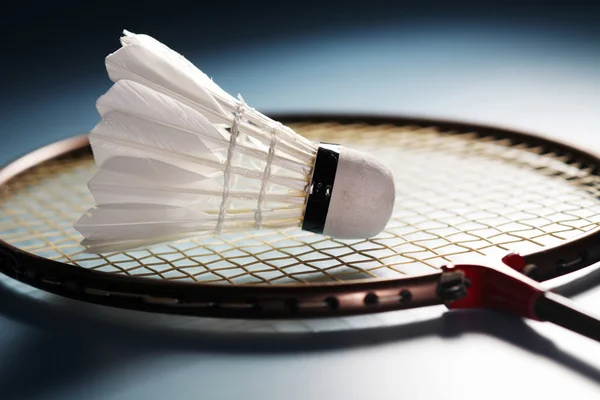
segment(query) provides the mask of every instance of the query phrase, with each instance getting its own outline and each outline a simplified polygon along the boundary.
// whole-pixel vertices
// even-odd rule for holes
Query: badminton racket
[[[339,240],[296,228],[251,230],[220,235],[209,234],[137,251],[87,254],[72,223],[94,203],[86,185],[96,169],[86,135],[52,144],[14,161],[0,171],[0,272],[21,282],[50,293],[90,303],[149,312],[227,318],[307,318],[364,314],[444,304],[451,308],[488,308],[543,321],[550,321],[600,341],[600,322],[572,302],[544,289],[540,282],[575,272],[600,261],[600,189],[600,158],[583,150],[537,136],[496,128],[447,122],[400,118],[320,116],[276,117],[314,142],[338,143],[376,155],[392,168],[396,182],[396,202],[391,220],[381,234],[366,240]]]

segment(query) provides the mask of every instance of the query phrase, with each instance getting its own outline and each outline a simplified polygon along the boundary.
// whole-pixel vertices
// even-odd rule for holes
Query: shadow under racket
[[[16,288],[10,280],[3,280],[0,287],[1,316],[38,329],[26,343],[21,342],[0,367],[0,388],[3,393],[43,397],[50,388],[67,387],[79,379],[92,377],[108,369],[126,369],[131,366],[164,355],[180,352],[239,354],[274,354],[330,351],[410,340],[428,336],[437,336],[451,340],[464,334],[475,333],[490,335],[532,353],[540,355],[600,384],[600,370],[557,347],[553,342],[545,338],[519,318],[488,311],[458,311],[446,312],[439,306],[413,311],[409,310],[369,316],[295,321],[230,320],[159,315],[112,309],[62,298],[44,293],[42,298],[36,298],[31,289]],[[595,268],[584,275],[555,289],[558,293],[574,295],[600,284],[600,268]],[[119,348],[108,357],[103,354],[106,348]],[[56,359],[64,360],[60,369],[55,368]],[[101,359],[101,367],[96,363],[89,361]],[[34,358],[36,363],[23,362]],[[37,385],[28,385],[33,378]]]

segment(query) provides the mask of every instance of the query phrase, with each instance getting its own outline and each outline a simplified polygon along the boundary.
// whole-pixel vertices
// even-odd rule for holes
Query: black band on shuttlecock
[[[321,234],[323,232],[330,202],[339,159],[340,145],[336,144],[320,143],[317,153],[312,177],[310,183],[302,229],[308,231]]]

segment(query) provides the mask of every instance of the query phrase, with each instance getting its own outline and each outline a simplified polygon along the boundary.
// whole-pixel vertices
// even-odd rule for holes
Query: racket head
[[[394,214],[386,230],[375,238],[361,241],[341,241],[305,232],[296,228],[198,237],[138,252],[97,255],[85,254],[71,223],[92,204],[86,184],[95,169],[85,135],[53,144],[15,161],[0,172],[1,207],[0,252],[2,272],[28,285],[65,297],[121,308],[175,314],[246,318],[288,318],[360,314],[440,304],[452,299],[452,290],[465,283],[460,273],[440,272],[440,266],[477,255],[500,256],[510,251],[520,251],[528,262],[536,265],[530,276],[539,281],[571,273],[600,260],[592,245],[599,237],[600,203],[595,196],[600,180],[596,174],[600,160],[594,155],[554,141],[509,130],[447,122],[400,118],[321,116],[276,117],[313,141],[341,142],[349,147],[376,153],[393,167],[398,191]]]

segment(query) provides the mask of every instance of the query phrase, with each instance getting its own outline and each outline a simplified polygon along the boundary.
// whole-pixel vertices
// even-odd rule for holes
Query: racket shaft
[[[538,297],[534,305],[534,311],[538,318],[551,322],[600,342],[600,320],[583,310],[576,304],[570,300],[551,292],[546,292]]]

